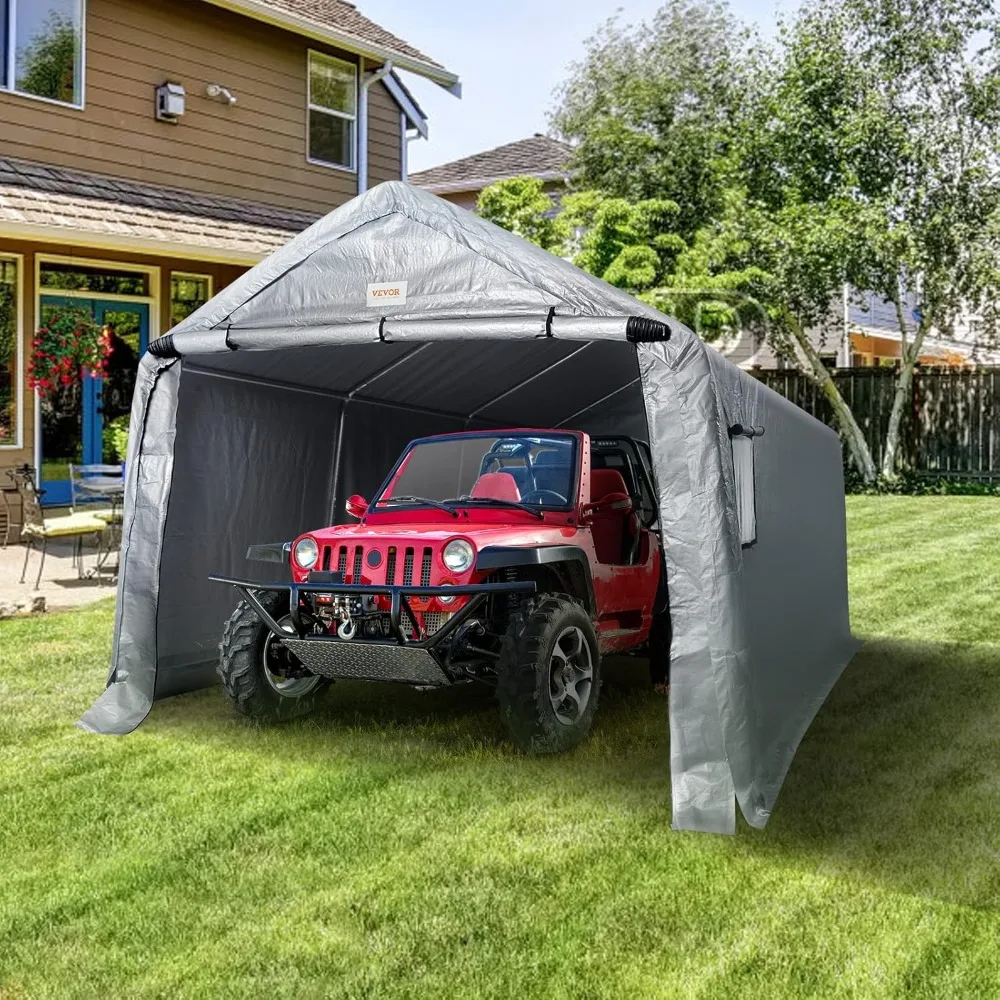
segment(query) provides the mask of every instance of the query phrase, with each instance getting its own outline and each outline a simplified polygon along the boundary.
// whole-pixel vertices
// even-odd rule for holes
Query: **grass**
[[[574,753],[555,759],[528,760],[511,752],[488,697],[465,689],[428,693],[340,684],[320,716],[278,729],[257,729],[236,719],[216,689],[161,702],[138,733],[123,739],[92,737],[71,726],[100,688],[109,645],[111,606],[0,624],[0,1000],[83,997],[505,997],[528,998],[735,997],[1000,997],[1000,661],[996,542],[1000,534],[1000,503],[996,499],[859,497],[849,499],[854,630],[872,638],[845,673],[804,741],[768,829],[725,838],[670,832],[666,705],[651,695],[640,664],[625,664],[608,687],[594,738]]]

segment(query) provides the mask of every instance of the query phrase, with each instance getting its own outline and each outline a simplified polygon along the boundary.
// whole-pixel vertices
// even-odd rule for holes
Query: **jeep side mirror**
[[[360,519],[366,514],[368,507],[368,503],[366,499],[359,495],[352,495],[346,502],[345,508],[348,515]]]
[[[625,516],[630,515],[634,509],[633,499],[625,493],[612,493],[603,498],[600,502],[585,504],[581,510],[581,519],[585,521],[590,519],[596,514],[604,514],[613,513]]]

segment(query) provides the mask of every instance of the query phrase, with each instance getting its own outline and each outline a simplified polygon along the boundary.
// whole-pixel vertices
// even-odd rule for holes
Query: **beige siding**
[[[380,83],[371,88],[369,95],[369,188],[387,180],[399,179],[401,175],[401,130],[400,109],[384,85]]]
[[[306,65],[310,46],[356,62],[356,58],[197,0],[87,0],[85,109],[71,109],[0,92],[0,146],[5,155],[319,213],[324,213],[357,193],[355,173],[306,162]],[[399,110],[383,86],[372,87],[369,149],[371,183],[400,176]],[[154,120],[153,89],[168,80],[182,84],[187,92],[187,112],[176,126]],[[230,107],[206,97],[205,87],[216,82],[232,90],[238,104]]]

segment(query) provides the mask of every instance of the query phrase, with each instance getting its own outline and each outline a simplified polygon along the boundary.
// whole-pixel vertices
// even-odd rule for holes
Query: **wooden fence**
[[[1000,480],[1000,367],[975,368],[919,368],[915,371],[911,397],[905,411],[900,444],[900,467],[922,475],[991,480]],[[852,410],[868,442],[876,465],[880,466],[895,387],[894,369],[874,367],[835,370],[832,374],[837,387]],[[752,374],[771,388],[830,426],[835,426],[830,407],[813,382],[801,373],[789,370],[752,370]]]

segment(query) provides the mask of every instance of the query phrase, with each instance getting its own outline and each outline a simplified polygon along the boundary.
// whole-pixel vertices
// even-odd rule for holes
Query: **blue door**
[[[149,323],[149,304],[94,298],[81,298],[42,294],[41,323],[63,308],[86,309],[100,325],[109,328],[112,338],[112,349],[106,378],[85,375],[81,382],[61,388],[41,403],[41,485],[45,492],[42,498],[45,505],[68,505],[71,501],[69,464],[113,463],[122,459],[115,451],[113,436],[104,432],[113,421],[128,421],[138,362],[148,343]]]

